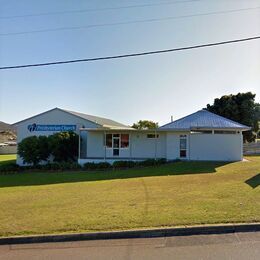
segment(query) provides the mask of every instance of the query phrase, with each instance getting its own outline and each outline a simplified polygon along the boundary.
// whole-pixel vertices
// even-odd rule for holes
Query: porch
[[[132,128],[126,129],[111,129],[97,128],[95,129],[80,129],[79,142],[79,154],[78,163],[83,164],[89,162],[107,162],[112,163],[115,161],[124,161],[128,160],[135,161],[141,161],[149,159],[155,159],[166,158],[166,133],[159,133],[155,130],[137,130]]]

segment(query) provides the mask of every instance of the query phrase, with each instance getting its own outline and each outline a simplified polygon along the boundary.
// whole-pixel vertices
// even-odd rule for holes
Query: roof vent
[[[173,122],[173,115],[171,115],[171,122]]]

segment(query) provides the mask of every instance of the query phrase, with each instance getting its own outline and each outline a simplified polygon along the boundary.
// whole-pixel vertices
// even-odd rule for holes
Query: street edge
[[[229,233],[246,232],[251,232],[260,231],[260,223],[248,223],[246,224],[231,224],[217,225],[201,226],[181,227],[167,228],[145,229],[134,230],[112,231],[84,233],[63,234],[51,235],[28,236],[12,237],[6,237],[0,238],[0,245],[22,244],[41,243],[64,242],[80,241],[89,240],[96,240],[119,239],[142,238],[164,237],[173,236],[183,236],[198,235],[221,234]]]

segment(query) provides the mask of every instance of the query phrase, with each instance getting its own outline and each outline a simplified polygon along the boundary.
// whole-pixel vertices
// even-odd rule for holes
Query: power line
[[[74,60],[58,61],[43,63],[29,64],[23,65],[19,65],[0,67],[0,70],[6,70],[22,68],[36,67],[47,66],[65,64],[73,63],[86,62],[90,62],[104,60],[108,60],[126,58],[133,57],[150,55],[166,53],[195,49],[209,47],[221,45],[230,44],[241,42],[243,42],[260,39],[260,36],[255,36],[253,37],[231,40],[205,44],[197,45],[168,49],[161,50],[151,51],[136,53],[126,54],[111,56],[100,57],[92,58],[78,59]]]
[[[156,6],[171,5],[185,3],[202,1],[200,0],[186,0],[182,1],[178,0],[179,1],[170,1],[158,3],[143,4],[135,5],[131,5],[115,7],[99,8],[86,9],[78,10],[64,11],[50,12],[34,14],[17,15],[11,16],[4,16],[0,17],[0,19],[4,19],[23,18],[30,17],[45,16],[61,14],[61,15],[66,14],[80,13],[91,12],[105,11],[114,10],[129,9],[136,8],[151,7]]]
[[[189,15],[173,16],[162,18],[156,18],[140,20],[136,20],[123,22],[110,23],[98,24],[93,24],[84,26],[64,27],[49,29],[36,30],[19,32],[7,33],[0,33],[0,36],[20,35],[29,34],[40,33],[51,32],[62,31],[71,30],[88,29],[100,27],[113,26],[125,25],[132,24],[143,23],[158,22],[170,20],[189,18],[194,17],[205,16],[222,14],[233,13],[252,10],[260,9],[260,5],[259,7],[246,8],[238,9],[233,9],[224,11],[220,11],[203,13],[193,14]]]

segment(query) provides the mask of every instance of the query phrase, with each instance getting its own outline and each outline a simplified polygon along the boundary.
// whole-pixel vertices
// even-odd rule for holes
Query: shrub
[[[18,154],[19,154],[21,158],[23,158],[24,163],[33,164],[34,167],[39,164],[40,161],[45,161],[49,158],[50,152],[48,142],[48,137],[44,136],[38,136],[40,137],[35,136],[31,136],[24,139],[18,144]]]
[[[69,132],[60,132],[55,134],[48,137],[49,142],[49,146],[55,162],[75,162],[77,158],[78,154],[79,139],[77,134],[71,131]]]
[[[43,170],[47,170],[47,171],[52,169],[52,164],[51,163],[47,163],[47,164],[42,165],[41,169]]]
[[[113,168],[132,168],[136,166],[137,164],[136,162],[132,161],[115,161],[113,164]]]
[[[107,169],[111,168],[111,164],[107,162],[99,162],[101,163],[97,163],[97,167],[99,167],[96,169]]]
[[[151,166],[156,165],[156,160],[154,159],[149,159],[142,161],[138,162],[138,165],[143,166]]]
[[[47,136],[39,136],[38,139],[38,146],[39,160],[41,161],[45,161],[49,158],[50,154],[50,149],[49,145],[48,138]]]
[[[70,162],[55,162],[53,163],[49,163],[41,166],[42,171],[43,170],[48,170],[46,171],[50,170],[53,171],[58,170],[62,171],[71,170],[76,170],[81,169],[81,167],[78,163]]]
[[[76,162],[74,162],[70,164],[70,169],[73,170],[78,170],[82,169],[82,166]]]
[[[85,163],[83,167],[84,169],[88,170],[92,170],[107,169],[111,168],[111,164],[110,164],[107,162],[93,163],[95,162],[87,162],[89,163]]]
[[[18,153],[23,159],[24,163],[32,164],[35,166],[42,160],[41,156],[42,158],[43,153],[40,152],[40,145],[39,138],[36,136],[32,136],[24,139],[18,144]],[[42,144],[42,139],[41,142]]]
[[[66,170],[76,170],[81,168],[81,167],[78,163],[72,162],[62,162],[57,164],[59,164],[59,169],[63,171]]]
[[[91,170],[96,169],[96,164],[92,162],[87,162],[89,163],[85,163],[83,167],[83,168],[87,170]]]
[[[28,137],[22,140],[18,145],[18,153],[25,163],[31,164],[35,167],[37,165],[42,161],[47,161],[50,155],[53,155],[55,162],[75,162],[77,158],[78,154],[78,135],[73,132],[60,132],[55,134],[48,137],[46,136],[38,136],[40,137],[34,136]]]
[[[60,164],[56,162],[52,163],[50,163],[50,170],[60,170],[61,168]]]
[[[159,159],[149,159],[142,161],[138,162],[138,165],[143,166],[150,166],[159,165],[167,163],[167,160],[165,158],[161,158]]]
[[[16,172],[18,172],[20,168],[19,165],[18,165],[15,163],[4,163],[6,164],[0,165],[0,173]]]
[[[160,158],[162,159],[157,159],[156,161],[158,165],[164,164],[168,162],[167,161],[165,158]]]

